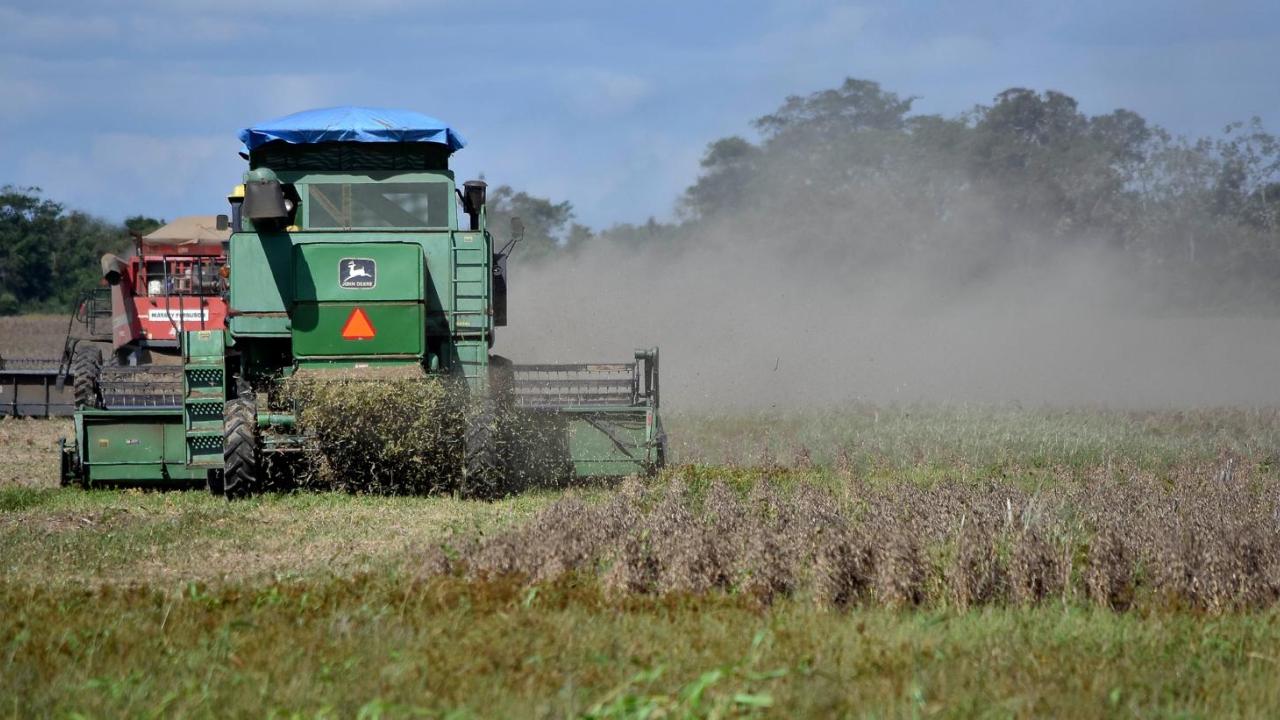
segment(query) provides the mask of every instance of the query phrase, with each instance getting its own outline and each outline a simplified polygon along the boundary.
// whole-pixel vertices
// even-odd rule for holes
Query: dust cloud
[[[974,403],[1106,407],[1128,409],[1231,405],[1256,406],[1280,402],[1275,366],[1280,356],[1280,319],[1262,316],[1219,316],[1173,311],[1112,252],[1084,242],[1031,260],[1006,261],[1007,253],[970,254],[959,271],[950,261],[916,262],[905,256],[858,263],[859,252],[826,252],[834,246],[859,247],[856,229],[835,233],[830,226],[765,233],[745,222],[725,222],[702,228],[677,250],[668,245],[622,245],[603,239],[548,263],[521,264],[518,249],[510,264],[510,325],[500,330],[496,351],[518,362],[616,361],[629,358],[635,346],[660,346],[663,405],[671,409],[788,408],[838,405],[846,403]]]

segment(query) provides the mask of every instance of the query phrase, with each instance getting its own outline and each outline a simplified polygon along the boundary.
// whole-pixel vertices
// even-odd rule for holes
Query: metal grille
[[[188,404],[188,413],[191,420],[196,421],[217,420],[223,418],[223,405],[221,402],[214,401],[210,402],[195,402]]]
[[[516,406],[527,409],[554,410],[578,406],[641,405],[640,376],[637,363],[614,363],[610,364],[559,364],[515,365],[513,390]]]
[[[191,449],[198,452],[207,452],[221,449],[223,442],[223,438],[216,436],[193,436],[188,438],[188,442]]]
[[[109,341],[111,337],[111,328],[112,308],[110,292],[110,288],[95,288],[94,290],[86,292],[82,306],[85,329],[89,337]]]
[[[108,409],[143,408],[179,408],[182,404],[183,390],[182,375],[183,367],[174,366],[103,367],[100,382],[100,389],[104,407]]]
[[[188,369],[188,381],[192,387],[202,388],[215,387],[220,387],[222,383],[222,377],[223,371],[220,369],[208,368]]]
[[[343,170],[447,170],[449,153],[446,146],[434,143],[364,143],[334,142],[311,144],[303,146],[289,144],[282,141],[274,141],[251,151],[251,167],[268,167],[278,170],[338,171]]]
[[[25,373],[58,375],[60,360],[51,358],[0,358],[0,370]]]

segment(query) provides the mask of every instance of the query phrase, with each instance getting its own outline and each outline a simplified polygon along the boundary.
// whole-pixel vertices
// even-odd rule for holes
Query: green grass
[[[715,710],[818,717],[1021,716],[1267,716],[1280,705],[1275,663],[1280,656],[1280,619],[1273,613],[1206,618],[1180,614],[1145,616],[1063,607],[958,613],[867,610],[835,615],[792,602],[764,614],[728,598],[611,601],[572,583],[541,587],[537,593],[502,584],[418,583],[394,573],[206,588],[54,591],[0,584],[0,692],[13,716],[289,716],[354,717],[361,714],[479,717],[572,717],[594,710],[597,716],[640,717],[644,707],[703,717]]]
[[[868,605],[845,611],[822,610],[799,596],[764,609],[741,596],[608,596],[593,579],[572,576],[544,585],[423,576],[421,565],[426,548],[519,525],[564,493],[543,490],[494,503],[444,498],[387,498],[327,493],[269,496],[231,504],[201,492],[78,491],[16,473],[0,478],[0,716],[391,717],[703,717],[759,714],[772,717],[1045,717],[1280,717],[1280,610],[1210,614],[1166,610],[1120,613],[1057,600],[1030,609],[997,605],[964,612],[948,607],[899,612]],[[840,413],[744,414],[732,417],[673,416],[668,424],[682,465],[670,474],[696,487],[719,479],[744,488],[766,475],[787,484],[985,479],[1028,486],[1138,469],[1170,478],[1229,456],[1269,474],[1280,439],[1280,413],[1232,410],[1148,413],[965,408],[856,408]],[[25,468],[57,461],[51,449],[61,424],[6,425]],[[584,492],[590,502],[613,492],[601,487]]]
[[[182,582],[257,579],[323,573],[350,574],[383,567],[389,559],[404,561],[426,546],[459,535],[482,534],[526,517],[556,497],[550,493],[530,493],[495,504],[444,498],[353,496],[335,493],[269,495],[234,504],[200,491],[174,492],[11,488],[0,491],[0,567],[6,580],[42,585],[148,584],[166,587]]]

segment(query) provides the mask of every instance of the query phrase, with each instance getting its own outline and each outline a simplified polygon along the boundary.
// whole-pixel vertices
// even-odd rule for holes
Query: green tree
[[[753,124],[767,140],[774,140],[791,135],[803,135],[815,140],[832,139],[861,130],[899,131],[903,129],[916,97],[905,97],[883,90],[878,83],[866,79],[846,78],[841,87],[813,93],[807,96],[789,96],[777,111],[757,119]]]
[[[757,164],[761,157],[761,149],[741,137],[734,136],[718,140],[710,144],[701,161],[702,172],[696,182],[685,191],[681,204],[680,212],[691,217],[709,217],[721,213],[736,210],[747,196],[759,173]]]
[[[524,237],[515,252],[523,261],[538,260],[562,250],[567,237],[565,233],[573,218],[571,202],[565,201],[558,203],[514,189],[506,185],[501,185],[489,192],[486,213],[489,229],[496,237],[500,248],[509,240],[510,219],[519,216],[525,227]],[[580,230],[575,241],[582,239]]]
[[[129,231],[123,226],[115,224],[79,211],[64,213],[59,222],[59,231],[52,239],[54,251],[50,260],[51,271],[59,280],[50,298],[59,308],[69,306],[82,290],[95,286],[100,282],[101,273],[99,261],[104,253],[117,253],[129,246]]]
[[[665,239],[731,237],[737,249],[753,242],[786,243],[788,261],[817,263],[826,272],[845,275],[885,262],[927,263],[959,282],[972,282],[1001,265],[1039,262],[1068,245],[1110,246],[1124,252],[1113,257],[1153,284],[1176,289],[1184,301],[1214,306],[1264,297],[1280,302],[1273,278],[1280,273],[1280,141],[1258,121],[1233,124],[1221,138],[1180,139],[1124,108],[1090,117],[1068,93],[1014,87],[998,94],[992,104],[952,118],[911,114],[915,98],[896,94],[871,81],[848,78],[837,88],[787,98],[776,111],[754,121],[759,140],[731,136],[709,143],[697,178],[681,196],[678,208],[687,223],[661,231]],[[635,227],[618,226],[600,234],[605,241],[629,242],[647,235]],[[697,229],[712,223],[718,230],[710,235]]]
[[[1066,239],[1082,242],[1092,240],[1122,244],[1134,211],[1133,183],[1148,151],[1151,132],[1144,118],[1124,109],[1091,118],[1080,111],[1076,99],[1056,91],[1039,92],[1023,88],[1012,88],[997,95],[994,105],[978,110],[972,164],[974,178],[983,185],[983,191],[1007,219],[1004,232],[1021,246],[1032,244],[1027,238]]]
[[[40,196],[40,189],[5,186],[0,189],[0,294],[11,295],[22,308],[49,299],[57,282],[51,268],[54,249],[54,240],[60,233],[59,220],[64,206]]]
[[[8,312],[66,308],[81,290],[94,286],[99,280],[99,257],[106,252],[118,252],[128,246],[129,231],[126,227],[77,211],[66,211],[62,204],[42,197],[40,189],[5,186],[0,192],[0,296],[4,310]],[[159,226],[154,220],[147,218],[131,218],[137,228],[145,229]]]
[[[165,224],[164,220],[141,215],[135,215],[126,218],[124,221],[124,229],[131,235],[146,235],[160,228]]]

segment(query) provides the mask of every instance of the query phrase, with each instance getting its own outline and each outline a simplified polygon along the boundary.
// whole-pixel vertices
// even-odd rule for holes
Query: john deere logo
[[[376,286],[376,264],[373,259],[363,258],[343,258],[339,264],[339,284],[342,289],[369,289]]]

